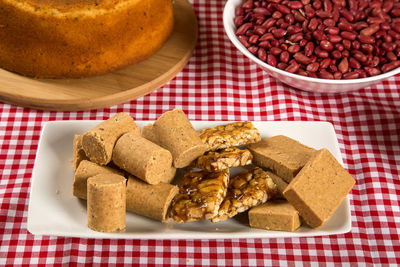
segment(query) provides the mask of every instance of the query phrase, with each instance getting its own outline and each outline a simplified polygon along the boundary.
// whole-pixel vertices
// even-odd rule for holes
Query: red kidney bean
[[[290,8],[287,7],[287,6],[279,4],[276,4],[275,6],[276,10],[282,13],[283,14],[290,14],[291,12]]]
[[[330,55],[331,55],[332,58],[336,59],[340,59],[342,56],[341,52],[337,50],[333,50],[335,51],[332,51]]]
[[[287,51],[292,54],[297,53],[299,50],[300,52],[300,46],[296,44],[289,46]]]
[[[335,49],[341,52],[342,51],[344,50],[344,46],[341,44],[335,44]]]
[[[367,56],[361,52],[357,50],[352,50],[351,53],[352,51],[352,56],[360,62],[363,63],[367,61]]]
[[[308,55],[308,57],[312,55],[314,50],[314,43],[312,42],[307,42],[307,43],[304,48],[304,52],[307,57]]]
[[[277,19],[271,18],[269,18],[261,25],[267,29],[271,27],[276,23]]]
[[[312,18],[309,22],[308,25],[308,29],[311,31],[315,31],[317,29],[318,25],[318,20],[316,18]]]
[[[288,3],[288,7],[291,9],[300,9],[304,6],[303,5],[300,1],[291,1]]]
[[[285,15],[285,21],[291,25],[294,24],[295,20],[294,16],[292,14],[289,14]]]
[[[247,31],[249,29],[254,26],[251,24],[253,23],[246,23],[242,25],[237,29],[236,34],[237,35],[244,35]]]
[[[330,18],[332,18],[332,13],[319,9],[315,11],[316,16],[317,16],[323,19]]]
[[[333,19],[325,19],[323,22],[323,24],[327,27],[333,27],[337,24],[336,23]]]
[[[342,73],[344,73],[348,72],[349,68],[349,65],[347,57],[346,57],[344,58],[340,61],[340,62],[338,66],[338,70]]]
[[[283,14],[282,13],[278,11],[274,11],[272,15],[272,18],[277,19],[279,19],[283,17]]]
[[[242,4],[242,8],[246,9],[250,9],[253,8],[253,0],[248,0]]]
[[[361,66],[360,62],[359,62],[355,59],[352,57],[350,57],[349,60],[349,66],[352,68],[357,69],[361,68]]]
[[[387,34],[383,36],[383,41],[387,43],[389,43],[393,41],[393,38],[389,35]]]
[[[313,8],[318,9],[320,9],[322,6],[322,2],[319,0],[314,0],[312,4]]]
[[[252,46],[248,48],[249,52],[253,53],[251,54],[256,54],[259,48],[260,47],[254,46]]]
[[[368,27],[367,27],[360,31],[360,33],[361,35],[370,36],[377,32],[380,28],[380,25],[378,24],[373,24]]]
[[[362,51],[368,54],[372,53],[373,49],[373,46],[369,44],[361,44],[360,48],[361,50]]]
[[[326,58],[330,55],[329,54],[327,51],[323,50],[319,47],[316,47],[314,50],[315,55],[320,58]]]
[[[273,47],[270,49],[270,53],[275,56],[280,54],[282,51],[283,50],[277,47]]]
[[[258,49],[257,54],[258,58],[263,61],[266,61],[267,56],[266,52],[263,48],[259,48],[261,49]]]
[[[340,30],[339,28],[335,27],[328,27],[323,30],[328,34],[332,35],[336,35],[339,34]]]
[[[292,10],[292,13],[296,21],[301,22],[302,22],[306,20],[304,16],[297,10]]]
[[[305,5],[304,8],[304,12],[307,18],[310,19],[314,17],[315,15],[315,11],[312,7],[311,5]]]
[[[384,42],[386,43],[382,43],[381,47],[387,52],[391,52],[392,51],[396,48],[396,44],[392,42]]]
[[[261,7],[256,7],[258,8],[254,8],[253,11],[255,14],[266,15],[271,15],[271,13],[268,9]]]
[[[259,39],[259,41],[267,41],[275,39],[272,33],[266,33],[262,35]]]
[[[277,61],[276,57],[270,54],[266,56],[268,57],[267,58],[266,60],[267,64],[272,65],[270,66],[276,67],[277,63]]]
[[[287,68],[286,66],[285,71],[287,71],[293,73],[297,72],[300,67],[300,64],[296,63],[294,63],[290,64]]]
[[[360,49],[361,44],[360,43],[359,41],[355,40],[354,42],[353,40],[351,47],[352,45],[352,48],[357,50]]]
[[[341,7],[345,7],[346,5],[346,1],[344,0],[332,0],[333,3],[337,6]]]
[[[350,55],[350,54],[349,50],[345,50],[342,52],[342,56],[345,57],[349,57]]]
[[[342,46],[343,44],[344,49],[349,50],[351,47],[351,41],[350,41],[346,39],[342,41]]]
[[[313,32],[312,31],[312,36],[314,39],[318,41],[325,40],[327,39],[327,36],[321,31],[317,30]]]
[[[351,40],[349,41],[354,41],[356,39],[357,35],[355,32],[343,31],[340,34],[340,36],[344,39]]]
[[[259,36],[257,35],[253,35],[249,37],[248,42],[251,44],[256,44],[258,42]]]
[[[285,63],[281,62],[277,64],[277,68],[282,69],[284,70],[288,65]]]
[[[308,41],[305,39],[303,39],[299,41],[299,45],[300,47],[304,47],[307,43]]]
[[[384,1],[382,8],[382,11],[388,13],[393,7],[393,2],[391,1]]]
[[[355,72],[347,72],[349,73],[344,73],[342,77],[344,79],[355,79],[359,78],[359,73]]]
[[[275,38],[280,38],[286,35],[287,31],[284,29],[276,29],[272,31],[272,35],[273,34]]]
[[[246,48],[250,47],[250,44],[248,42],[248,37],[247,37],[243,35],[239,35],[238,38],[238,39]]]
[[[333,75],[334,79],[339,80],[342,78],[342,73],[337,71],[338,72],[333,73]]]
[[[392,16],[396,17],[400,17],[400,8],[395,8],[397,9],[392,9],[390,13]]]
[[[238,7],[236,7],[235,12],[235,13],[236,18],[238,16],[242,16],[244,13],[244,8],[240,6]]]
[[[337,26],[340,30],[349,32],[353,31],[353,26],[349,23],[343,20],[341,21],[337,24]]]
[[[284,63],[287,63],[289,60],[290,56],[289,52],[285,51],[283,51],[280,55],[280,61]]]
[[[268,41],[264,41],[262,42],[261,42],[257,45],[260,47],[268,49],[272,48],[272,46],[270,42]]]
[[[333,75],[327,71],[323,69],[319,71],[318,76],[323,79],[334,79]]]
[[[348,20],[346,21],[352,22],[354,19],[354,15],[348,10],[344,8],[341,8],[343,9],[339,9],[341,10],[339,11],[342,16]]]
[[[365,66],[364,69],[368,76],[373,76],[381,74],[381,71],[379,69],[367,66]]]
[[[311,59],[303,54],[298,52],[294,54],[293,57],[296,61],[296,62],[300,63],[304,65],[307,65],[311,63]]]
[[[319,63],[317,62],[311,62],[313,63],[308,64],[306,68],[307,71],[312,72],[316,72],[319,68]]]
[[[372,36],[364,35],[360,34],[359,36],[358,34],[358,40],[362,43],[371,44],[375,43],[375,38]]]
[[[320,47],[324,50],[329,51],[333,50],[334,46],[333,45],[330,41],[326,40],[322,40],[320,43]]]
[[[391,51],[387,53],[386,54],[386,58],[391,61],[393,61],[397,60],[397,56]]]
[[[400,60],[395,60],[397,61],[393,61],[389,63],[383,65],[381,69],[384,73],[392,70],[400,66]]]
[[[338,35],[328,35],[328,38],[329,42],[334,43],[338,43],[342,41],[342,37]]]
[[[326,69],[332,62],[330,58],[327,58],[323,59],[320,63],[320,69]]]

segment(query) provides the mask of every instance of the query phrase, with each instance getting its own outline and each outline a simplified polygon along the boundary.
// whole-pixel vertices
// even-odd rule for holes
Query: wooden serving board
[[[170,37],[160,50],[150,58],[137,64],[109,74],[95,77],[76,79],[32,79],[5,70],[0,68],[0,101],[7,103],[31,108],[47,110],[70,111],[86,110],[107,107],[132,100],[154,91],[176,76],[188,62],[197,41],[197,21],[195,13],[188,0],[174,0],[175,24],[174,29]]]

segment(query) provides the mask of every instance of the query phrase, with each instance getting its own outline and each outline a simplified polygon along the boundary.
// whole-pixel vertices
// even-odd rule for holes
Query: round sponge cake
[[[172,31],[174,22],[172,0],[0,0],[0,67],[26,76],[42,78],[73,78],[99,75],[114,71],[125,66],[136,63],[154,54],[167,39]]]

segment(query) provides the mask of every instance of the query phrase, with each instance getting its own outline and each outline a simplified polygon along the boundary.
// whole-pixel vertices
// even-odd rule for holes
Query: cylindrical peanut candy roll
[[[143,127],[141,133],[143,137],[152,142],[157,144],[158,143],[157,138],[155,134],[153,129],[153,125],[152,124],[148,124]]]
[[[174,167],[181,168],[188,166],[192,161],[204,153],[207,149],[185,114],[182,110],[176,109],[165,113],[161,116],[158,119],[153,125],[153,129],[154,133],[157,138],[157,143],[171,152],[174,160]]]
[[[170,182],[172,173],[172,156],[169,151],[135,133],[127,133],[120,137],[115,146],[113,152],[113,161],[117,166],[144,181],[150,184],[157,184],[161,182]]]
[[[160,183],[156,185],[151,185],[144,182],[132,176],[128,177],[127,190],[127,210],[135,213],[141,215],[157,220],[164,222],[168,221],[168,213],[172,200],[179,190],[177,186],[169,184],[164,183]]]
[[[99,174],[114,174],[123,175],[123,171],[105,166],[101,166],[95,163],[85,160],[80,162],[75,174],[73,185],[73,195],[79,198],[83,199],[87,199],[87,182],[88,178],[92,177]]]
[[[85,152],[87,157],[93,162],[97,163],[101,165],[106,165],[111,161],[112,155],[112,151],[117,140],[121,136],[125,133],[129,132],[133,132],[140,135],[140,130],[134,121],[132,117],[128,114],[123,112],[117,114],[93,128],[87,132],[83,134],[82,139],[82,146]]]
[[[96,231],[103,232],[112,232],[125,229],[126,225],[126,180],[123,176],[112,174],[100,174],[88,179],[87,217],[88,227]]]
[[[88,159],[82,147],[82,141],[81,143],[82,137],[82,136],[77,134],[75,136],[74,134],[73,145],[73,169],[76,170],[82,160],[86,160]]]

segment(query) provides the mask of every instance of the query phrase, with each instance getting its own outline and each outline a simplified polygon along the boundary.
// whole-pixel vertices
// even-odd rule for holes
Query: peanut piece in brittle
[[[220,207],[217,215],[210,220],[213,222],[217,222],[225,220],[234,216],[239,213],[243,212],[252,207],[264,203],[279,193],[276,185],[266,172],[260,168],[256,167],[251,170],[244,170],[236,176],[230,179],[226,196]]]
[[[253,125],[249,120],[244,122],[236,122],[224,125],[217,126],[205,129],[199,132],[201,141],[208,146],[208,150],[213,151],[230,147],[244,145],[257,142],[261,140],[261,137],[259,131]]]
[[[179,193],[175,197],[172,204],[171,215],[174,221],[179,223],[203,220],[204,219],[210,219],[217,215],[221,203],[225,197],[229,178],[229,169],[223,170],[225,171],[211,173],[206,171],[194,172],[189,172],[184,175],[181,185],[179,189]]]
[[[193,167],[201,169],[211,172],[216,172],[233,167],[236,167],[248,165],[252,163],[252,159],[253,157],[250,151],[246,149],[241,149],[234,147],[230,147],[232,148],[227,148],[220,151],[216,152],[211,151],[206,154],[199,157],[193,163]]]

